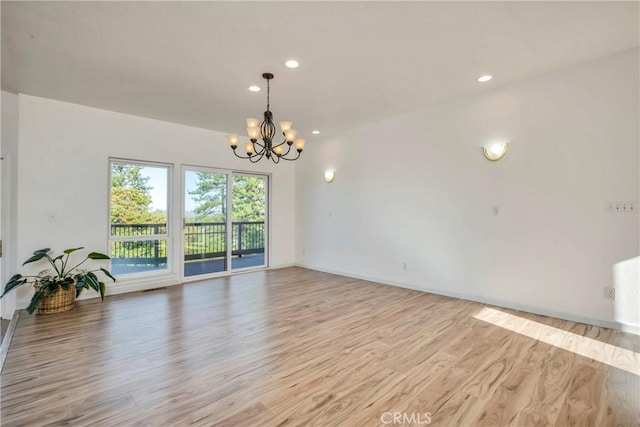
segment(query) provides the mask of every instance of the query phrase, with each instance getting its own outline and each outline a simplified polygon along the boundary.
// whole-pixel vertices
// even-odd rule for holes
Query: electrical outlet
[[[631,214],[635,213],[638,206],[638,202],[634,201],[607,201],[608,206],[608,210],[610,213],[621,214]]]
[[[605,299],[615,300],[615,288],[611,287],[604,287],[604,295]]]
[[[402,269],[403,271],[407,271],[407,262],[403,262],[402,265]]]

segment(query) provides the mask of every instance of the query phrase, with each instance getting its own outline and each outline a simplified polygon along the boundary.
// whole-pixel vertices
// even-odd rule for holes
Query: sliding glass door
[[[206,276],[241,269],[259,268],[266,265],[267,222],[267,176],[240,174],[201,168],[186,168],[183,175],[184,186],[183,191],[184,206],[183,219],[183,274],[185,278]]]
[[[184,170],[184,202],[183,225],[184,277],[222,272],[227,270],[228,259],[227,255],[227,217],[228,173],[200,170]]]

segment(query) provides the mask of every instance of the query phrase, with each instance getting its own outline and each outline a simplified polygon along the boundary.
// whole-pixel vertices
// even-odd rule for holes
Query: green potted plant
[[[24,276],[20,274],[16,274],[9,279],[0,298],[12,290],[26,283],[32,283],[35,288],[35,292],[26,311],[31,314],[37,309],[37,314],[49,314],[67,311],[73,308],[75,299],[85,289],[91,288],[98,292],[103,301],[106,289],[105,283],[99,280],[95,272],[101,272],[115,282],[115,278],[109,271],[102,267],[92,270],[78,268],[88,260],[110,260],[109,256],[96,252],[90,252],[81,262],[69,268],[69,255],[84,248],[78,247],[64,250],[62,254],[52,258],[49,254],[50,248],[36,250],[31,257],[24,262],[23,266],[43,259],[47,260],[53,270],[45,270],[34,276]]]

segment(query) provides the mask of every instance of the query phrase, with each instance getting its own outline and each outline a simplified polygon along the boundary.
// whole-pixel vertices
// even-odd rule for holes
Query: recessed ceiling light
[[[484,76],[480,76],[477,80],[479,82],[487,82],[491,80],[492,78],[492,76],[490,75],[482,75]]]
[[[313,129],[312,134],[316,135],[320,134],[320,131],[318,130],[314,130]]]
[[[299,65],[298,61],[292,59],[285,61],[285,65],[286,67],[294,69],[299,67]]]
[[[262,89],[258,86],[254,85],[248,87],[248,90],[252,92],[260,92],[261,90]]]

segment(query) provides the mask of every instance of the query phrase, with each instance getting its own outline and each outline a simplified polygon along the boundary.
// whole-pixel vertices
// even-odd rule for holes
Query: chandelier
[[[292,129],[292,123],[285,121],[279,123],[280,129],[283,135],[283,141],[275,144],[273,140],[276,135],[276,128],[273,122],[273,115],[270,109],[269,97],[270,93],[269,81],[275,77],[270,73],[265,73],[261,75],[267,82],[267,109],[264,113],[264,119],[260,125],[259,120],[254,118],[246,118],[247,132],[250,142],[247,142],[243,145],[247,156],[238,154],[236,150],[240,141],[239,134],[231,134],[226,136],[227,140],[235,155],[240,158],[249,159],[253,164],[259,161],[264,157],[270,159],[277,164],[281,159],[292,161],[299,158],[305,144],[305,140],[296,138],[298,132]],[[295,149],[297,155],[292,152],[292,145]],[[287,156],[291,153],[290,157]]]

